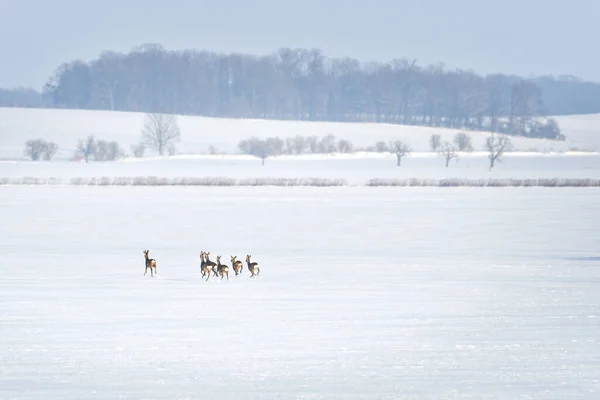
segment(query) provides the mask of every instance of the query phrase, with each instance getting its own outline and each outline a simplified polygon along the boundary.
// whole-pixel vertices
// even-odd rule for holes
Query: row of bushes
[[[245,154],[253,154],[259,156],[265,154],[270,156],[286,154],[292,155],[309,154],[350,153],[355,151],[394,152],[394,142],[388,143],[381,141],[365,148],[355,148],[352,142],[346,139],[339,139],[331,134],[321,138],[314,136],[303,136],[299,135],[283,139],[279,137],[271,137],[264,139],[253,137],[242,140],[238,144],[238,149]],[[107,161],[115,160],[125,156],[125,152],[116,141],[96,140],[93,134],[84,139],[77,142],[76,156],[86,160]],[[43,139],[35,139],[26,141],[24,154],[33,160],[51,160],[58,150],[57,143],[48,142]],[[457,151],[472,151],[473,147],[470,136],[464,133],[459,133],[454,136],[453,142]],[[134,157],[142,157],[148,145],[153,140],[151,136],[154,131],[149,128],[145,132],[144,140],[130,148]],[[432,151],[438,151],[442,146],[439,133],[430,136],[430,147]],[[174,147],[169,143],[162,142],[150,147],[159,147],[160,155],[165,148],[170,154],[174,154]],[[211,145],[211,153],[216,153],[216,149]],[[179,135],[178,129],[174,135]]]
[[[0,185],[56,185],[79,186],[306,186],[321,187],[348,186],[348,182],[344,179],[312,178],[259,178],[239,179],[216,177],[162,178],[153,176],[146,177],[110,177],[72,178],[67,181],[57,178],[35,178],[31,177],[17,178],[0,178]],[[469,179],[463,178],[423,179],[411,178],[409,179],[371,179],[363,186],[376,187],[600,187],[600,179],[556,178],[518,179],[509,178],[505,179]]]
[[[55,185],[78,186],[315,186],[319,187],[336,186],[348,186],[347,180],[341,179],[313,178],[256,178],[238,179],[222,177],[202,177],[164,178],[152,176],[146,177],[78,177],[67,180],[63,180],[59,178],[37,178],[33,177],[15,178],[0,178],[0,185]]]
[[[367,182],[366,186],[379,187],[383,186],[388,187],[413,187],[417,186],[424,187],[600,187],[600,179],[561,178],[554,178],[516,179],[512,178],[500,179],[496,178],[492,179],[475,179],[455,178],[433,179],[423,179],[411,178],[409,179],[372,179]]]
[[[330,134],[321,138],[314,136],[306,136],[298,135],[283,139],[277,136],[264,139],[256,137],[252,137],[241,140],[238,144],[238,148],[241,153],[253,155],[262,158],[280,155],[319,154],[340,153],[351,153],[356,151],[385,152],[395,153],[396,141],[392,141],[388,143],[381,141],[376,142],[374,145],[363,148],[355,148],[352,142],[346,139],[338,139],[334,135]],[[464,133],[457,133],[453,138],[453,143],[452,148],[456,151],[473,151],[472,141],[470,136]],[[435,152],[441,150],[446,143],[441,143],[441,135],[437,134],[430,135],[429,143],[431,150]]]

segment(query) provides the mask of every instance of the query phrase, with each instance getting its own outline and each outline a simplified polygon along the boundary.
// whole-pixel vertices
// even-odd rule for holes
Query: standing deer
[[[200,266],[202,274],[202,277],[204,277],[206,273],[207,269],[206,267],[205,254],[207,254],[203,251],[201,251],[200,256],[201,262]]]
[[[217,270],[220,275],[221,275],[221,279],[223,279],[224,274],[227,275],[227,281],[229,277],[229,268],[227,265],[223,264],[221,264],[221,255],[217,256]]]
[[[209,259],[210,252],[206,252],[208,253],[205,253],[205,257],[206,261],[205,262],[206,266],[207,278],[207,282],[209,280],[211,271],[216,276],[218,275],[217,264],[213,262]]]
[[[258,276],[260,272],[260,268],[258,267],[258,263],[254,262],[251,262],[251,255],[247,255],[246,258],[247,265],[249,270],[251,273],[251,278],[255,276]]]
[[[240,260],[236,260],[237,257],[235,256],[231,256],[231,260],[232,266],[234,270],[236,276],[239,274],[241,274],[243,270],[243,264]]]
[[[156,264],[157,264],[155,259],[150,259],[148,255],[149,254],[149,250],[143,250],[143,251],[145,258],[145,269],[144,276],[150,268],[151,276],[155,276],[153,275],[156,274]]]

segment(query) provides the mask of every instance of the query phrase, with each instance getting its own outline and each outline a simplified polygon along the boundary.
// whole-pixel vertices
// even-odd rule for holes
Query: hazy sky
[[[600,81],[600,53],[597,46],[600,33],[600,0],[411,0],[237,0],[105,0],[99,1],[71,0],[5,1],[0,8],[0,87],[32,86],[39,90],[60,63],[76,59],[91,60],[107,49],[125,52],[142,43],[161,43],[168,49],[196,48],[227,52],[269,53],[280,47],[319,47],[329,56],[350,56],[364,61],[375,60],[385,61],[395,58],[416,58],[421,65],[443,61],[446,66],[473,69],[480,73],[501,72],[522,74],[573,74],[589,80]]]

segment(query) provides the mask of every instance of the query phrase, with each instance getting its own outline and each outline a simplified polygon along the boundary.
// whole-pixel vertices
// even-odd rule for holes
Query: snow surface
[[[264,188],[25,187],[0,187],[0,252],[2,259],[0,290],[0,399],[13,399],[468,399],[597,399],[600,395],[600,240],[600,191],[593,189],[503,188]],[[228,281],[200,280],[199,251],[209,250],[212,257],[251,254],[261,267],[261,277],[250,280],[248,270]],[[143,248],[157,261],[159,278],[144,277]]]
[[[377,141],[404,140],[415,151],[428,151],[430,134],[437,133],[442,136],[442,141],[450,141],[459,130],[452,129],[370,123],[346,123],[214,118],[191,116],[179,116],[182,140],[175,146],[181,154],[208,154],[211,144],[220,152],[235,153],[240,140],[249,136],[266,137],[277,136],[284,138],[298,135],[323,137],[331,133],[338,138],[351,140],[356,148],[370,146]],[[72,158],[78,141],[92,134],[98,139],[115,140],[129,153],[131,146],[139,141],[145,115],[141,113],[87,110],[0,108],[0,159],[23,159],[24,142],[30,139],[40,138],[57,143],[60,149],[57,158]],[[565,151],[573,148],[589,151],[600,151],[600,115],[590,116],[556,117],[568,140],[563,142],[538,139],[511,138],[515,148],[521,151]],[[471,136],[475,150],[481,150],[489,133],[482,132],[466,132]]]

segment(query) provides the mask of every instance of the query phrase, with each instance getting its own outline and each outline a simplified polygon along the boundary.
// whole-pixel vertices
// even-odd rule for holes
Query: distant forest
[[[526,78],[502,74],[480,75],[471,71],[445,68],[443,64],[422,66],[414,60],[397,59],[384,63],[363,63],[351,58],[336,59],[328,58],[318,49],[297,49],[283,48],[269,55],[223,54],[205,51],[169,51],[156,44],[145,44],[125,54],[108,51],[89,62],[77,60],[60,65],[40,92],[29,89],[0,90],[0,106],[62,108],[131,111],[224,117],[327,121],[348,121],[379,122],[473,130],[487,130],[522,136],[562,139],[559,127],[548,115],[600,113],[600,84],[582,81],[572,76]]]

